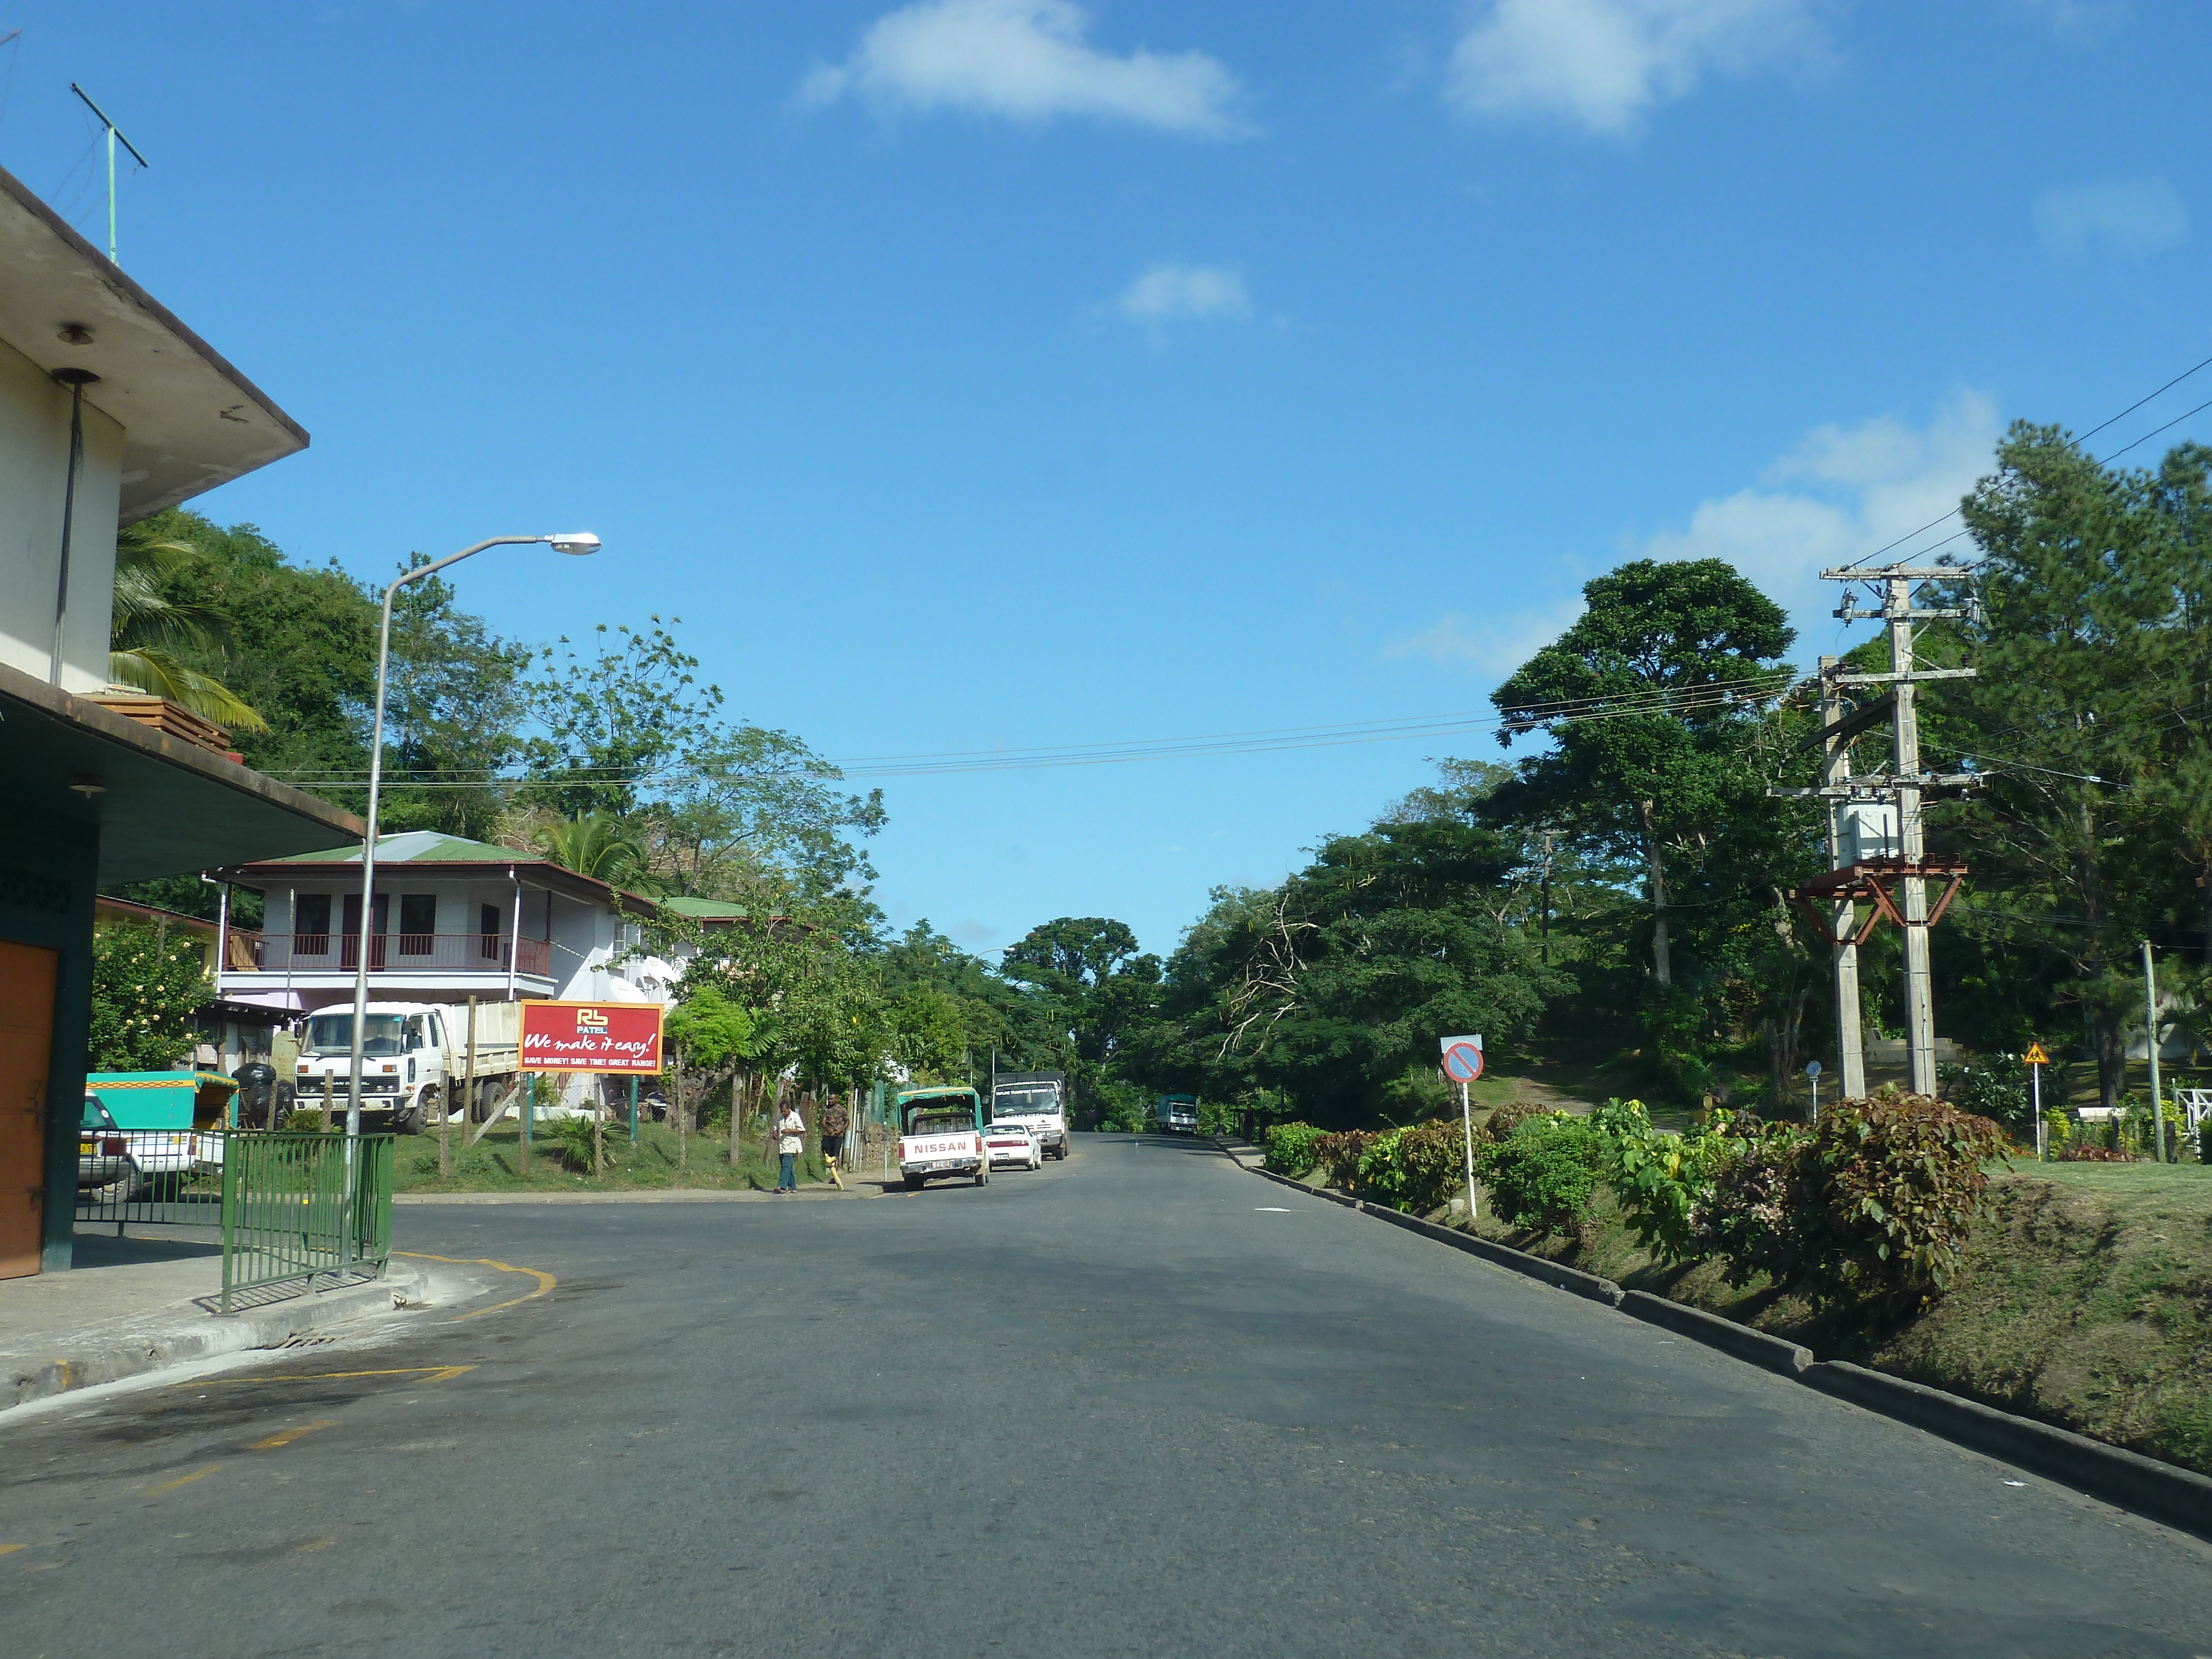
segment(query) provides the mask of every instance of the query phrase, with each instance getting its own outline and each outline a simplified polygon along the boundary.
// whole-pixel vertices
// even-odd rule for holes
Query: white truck
[[[991,1121],[1019,1122],[1033,1129],[1046,1156],[1064,1160],[1068,1155],[1066,1105],[1066,1080],[1065,1073],[1055,1071],[1028,1073],[1000,1073],[994,1074]]]
[[[975,1186],[988,1183],[990,1166],[983,1141],[985,1111],[975,1090],[961,1087],[936,1087],[902,1091],[895,1102],[899,1131],[898,1161],[904,1184],[909,1189],[920,1189],[931,1179],[951,1176],[972,1179]]]
[[[460,1099],[469,1069],[469,1011],[465,1006],[373,1000],[367,1005],[363,1045],[362,1127],[414,1133],[443,1121],[450,1109],[456,1121],[466,1121],[471,1104],[480,1117],[487,1103],[514,1085],[519,1077],[520,1003],[479,1003],[475,1011],[474,1102]],[[307,1019],[296,1063],[294,1103],[299,1109],[322,1109],[330,1122],[346,1113],[349,1095],[353,1015],[350,1006],[319,1012]]]

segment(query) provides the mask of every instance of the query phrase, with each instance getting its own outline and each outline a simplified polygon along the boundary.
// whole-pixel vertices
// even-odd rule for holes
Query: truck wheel
[[[910,1191],[920,1191],[926,1183],[926,1177],[917,1175],[905,1175],[903,1180],[906,1188]]]
[[[989,1174],[988,1164],[987,1160],[978,1170],[974,1178],[974,1184],[979,1188],[988,1183]]]

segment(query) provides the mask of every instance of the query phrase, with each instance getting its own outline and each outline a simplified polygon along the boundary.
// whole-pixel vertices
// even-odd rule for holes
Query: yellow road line
[[[0,1546],[0,1555],[14,1553],[29,1547],[23,1544],[5,1544]]]
[[[538,1269],[516,1266],[487,1258],[462,1259],[418,1252],[394,1251],[394,1255],[443,1262],[452,1265],[485,1265],[503,1272],[528,1274],[539,1280],[538,1288],[525,1296],[468,1314],[463,1315],[448,1322],[459,1322],[511,1307],[549,1293],[558,1283],[553,1274]]]
[[[313,1431],[335,1425],[337,1419],[322,1419],[312,1423],[284,1430],[252,1444],[249,1449],[264,1449],[280,1448]]]
[[[293,1382],[319,1380],[344,1380],[385,1376],[413,1376],[422,1378],[427,1383],[450,1380],[477,1368],[473,1364],[455,1365],[362,1370],[283,1376],[210,1377],[170,1385],[178,1389],[203,1389],[213,1386],[246,1383]]]
[[[165,1493],[201,1479],[217,1471],[219,1465],[210,1465],[192,1473],[145,1489],[148,1496]]]

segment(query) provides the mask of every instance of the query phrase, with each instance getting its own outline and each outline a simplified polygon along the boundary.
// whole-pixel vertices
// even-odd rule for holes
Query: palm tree
[[[198,550],[187,541],[161,538],[142,526],[132,526],[118,533],[116,552],[109,672],[110,683],[170,700],[195,714],[234,731],[267,731],[266,720],[220,681],[185,665],[176,653],[176,647],[214,648],[220,638],[225,619],[220,611],[203,600],[172,599],[162,580],[187,568]]]
[[[649,884],[647,853],[637,836],[622,819],[603,811],[596,811],[541,826],[537,834],[538,847],[555,863],[574,872],[613,884],[641,887]]]

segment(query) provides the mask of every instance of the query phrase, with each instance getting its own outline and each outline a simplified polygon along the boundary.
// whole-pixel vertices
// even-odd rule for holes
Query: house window
[[[501,907],[492,904],[484,904],[480,907],[480,954],[484,959],[496,961],[501,957]]]
[[[295,949],[299,955],[319,957],[329,953],[332,896],[327,893],[303,893],[296,896],[295,908]]]
[[[408,894],[400,896],[400,936],[398,947],[400,955],[417,957],[428,956],[434,951],[436,927],[436,899],[434,894]]]

